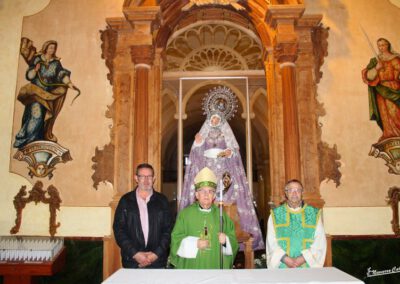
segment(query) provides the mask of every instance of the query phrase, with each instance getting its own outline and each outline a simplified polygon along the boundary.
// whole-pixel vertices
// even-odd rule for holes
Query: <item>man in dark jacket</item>
[[[153,167],[149,164],[139,164],[136,170],[135,179],[137,183],[136,189],[122,196],[116,209],[113,226],[114,234],[117,243],[121,249],[122,264],[124,268],[163,268],[166,266],[171,233],[172,219],[167,198],[162,194],[153,190],[153,185],[155,180]]]

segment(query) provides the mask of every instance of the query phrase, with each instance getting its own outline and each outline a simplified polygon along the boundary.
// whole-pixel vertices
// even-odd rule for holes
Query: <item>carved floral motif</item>
[[[107,78],[110,82],[112,86],[113,83],[113,74],[114,69],[113,62],[116,52],[117,39],[118,35],[117,31],[114,30],[109,27],[108,26],[105,30],[101,31],[100,32],[102,44],[101,45],[102,53],[101,58],[105,59],[105,63],[110,72],[110,73],[107,74]]]
[[[13,202],[17,213],[15,221],[15,225],[10,231],[11,234],[15,234],[18,233],[22,222],[22,211],[28,203],[33,202],[37,203],[41,202],[45,204],[49,204],[50,215],[49,224],[49,231],[51,236],[55,235],[57,231],[57,228],[61,225],[60,222],[56,222],[56,218],[57,210],[60,210],[60,205],[62,201],[59,194],[58,190],[52,185],[48,187],[47,191],[43,190],[43,184],[41,181],[37,181],[33,187],[29,192],[29,195],[27,195],[26,186],[22,186],[21,188],[15,197]]]
[[[337,188],[340,184],[340,180],[342,175],[339,170],[339,168],[341,165],[340,160],[341,156],[338,153],[336,144],[331,147],[325,142],[321,142],[318,144],[319,160],[320,182],[326,179],[334,181]]]
[[[398,206],[400,198],[400,188],[398,187],[391,187],[388,192],[387,201],[390,206],[391,206],[393,214],[393,218],[391,222],[393,231],[396,235],[400,235],[399,215],[399,206]]]
[[[298,44],[297,42],[282,42],[277,44],[274,50],[274,55],[278,62],[282,63],[287,62],[295,62],[297,58]]]
[[[131,52],[132,61],[136,64],[141,64],[152,65],[154,58],[154,53],[155,51],[153,46],[146,45],[142,45],[140,46],[131,46],[130,52]]]
[[[166,51],[167,60],[164,68],[169,71],[205,71],[228,70],[245,70],[249,69],[258,70],[262,70],[262,48],[261,44],[252,30],[241,30],[227,22],[222,24],[195,24],[188,28],[178,32],[176,36],[169,42]]]
[[[235,9],[238,10],[242,10],[245,8],[239,4],[238,5],[239,0],[189,0],[191,1],[182,8],[183,11],[187,11],[188,10],[194,6],[199,6],[197,7],[208,5],[216,5],[231,6]]]
[[[99,182],[109,182],[113,185],[114,177],[113,178],[114,170],[114,145],[110,143],[110,144],[105,145],[103,151],[96,147],[94,157],[92,157],[93,164],[92,168],[94,172],[92,176],[93,184],[94,188],[98,189]]]
[[[108,182],[113,183],[114,161],[114,144],[113,144],[115,133],[115,128],[110,126],[110,134],[111,142],[104,146],[102,150],[96,147],[95,154],[92,158],[93,163],[92,168],[94,172],[92,176],[93,186],[96,190],[100,182]],[[105,59],[105,63],[110,72],[107,74],[107,78],[110,82],[111,85],[114,85],[114,60],[116,56],[118,35],[118,32],[108,26],[104,31],[100,31],[102,43],[101,47],[102,51],[102,58]],[[113,86],[113,95],[114,99],[112,105],[109,106],[105,116],[108,118],[113,120],[113,125],[115,125],[115,86]]]
[[[323,74],[320,70],[324,62],[324,58],[329,55],[328,54],[328,45],[329,27],[325,27],[321,24],[317,25],[314,29],[313,27],[312,36],[312,40],[314,48],[315,66],[314,70],[315,72],[316,83],[319,83],[320,79],[321,79]]]

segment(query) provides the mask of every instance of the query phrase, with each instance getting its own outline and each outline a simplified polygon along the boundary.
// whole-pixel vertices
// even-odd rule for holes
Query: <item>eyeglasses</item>
[[[153,178],[153,175],[143,176],[145,175],[137,175],[138,179],[141,180],[145,180],[145,179],[149,180]]]
[[[203,195],[206,195],[215,194],[215,190],[210,190],[201,189],[197,190],[197,192]]]
[[[291,188],[284,190],[289,193],[299,193],[303,192],[303,189],[301,188]]]

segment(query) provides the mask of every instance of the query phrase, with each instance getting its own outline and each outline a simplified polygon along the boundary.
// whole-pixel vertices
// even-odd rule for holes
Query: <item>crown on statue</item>
[[[206,114],[209,119],[213,114],[217,114],[223,119],[228,120],[234,116],[237,111],[238,105],[237,98],[233,92],[229,87],[223,86],[218,86],[209,90],[204,99],[203,100],[203,106],[204,114]]]

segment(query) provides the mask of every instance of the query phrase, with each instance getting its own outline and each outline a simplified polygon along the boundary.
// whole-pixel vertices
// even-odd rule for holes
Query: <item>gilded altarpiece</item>
[[[327,29],[320,25],[321,15],[303,15],[305,8],[303,4],[290,4],[273,5],[265,1],[252,0],[243,5],[241,15],[249,19],[255,28],[264,48],[265,79],[267,83],[268,102],[265,106],[268,111],[268,130],[271,185],[272,192],[269,199],[277,205],[283,198],[283,183],[290,178],[297,178],[304,181],[306,190],[305,197],[306,201],[321,208],[324,203],[319,192],[320,182],[325,179],[333,179],[339,185],[340,179],[338,155],[335,147],[331,148],[321,141],[321,130],[317,118],[325,113],[317,98],[317,84],[321,76],[320,68],[327,53]],[[166,1],[160,0],[159,6],[139,5],[132,1],[125,1],[123,9],[125,18],[110,18],[106,20],[108,26],[102,33],[102,49],[105,62],[110,71],[108,78],[113,86],[114,102],[108,113],[113,120],[112,139],[106,155],[99,151],[95,158],[97,168],[104,168],[105,162],[114,161],[112,181],[117,192],[111,205],[114,213],[116,204],[121,195],[132,188],[132,173],[135,165],[139,160],[151,162],[155,167],[156,174],[160,177],[161,169],[160,133],[161,117],[161,84],[163,59],[163,52],[169,37],[181,21],[196,21],[196,13],[207,13],[212,5],[199,7],[193,12],[188,1]],[[104,276],[108,276],[120,266],[118,249],[111,237],[105,239]],[[217,6],[223,12],[214,14],[216,20],[226,14],[235,15],[236,11],[233,7]],[[99,173],[95,173],[97,182],[107,178]],[[139,133],[146,133],[148,139],[141,139]]]

